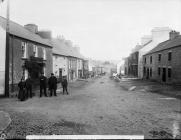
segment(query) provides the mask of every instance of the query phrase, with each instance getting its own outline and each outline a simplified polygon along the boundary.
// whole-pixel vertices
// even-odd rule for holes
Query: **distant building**
[[[25,79],[30,75],[33,79],[34,80],[38,82],[39,75],[43,72],[46,76],[49,76],[52,71],[52,45],[49,39],[45,39],[39,35],[38,34],[38,28],[36,25],[32,24],[25,25],[24,27],[12,21],[10,21],[10,29],[9,34],[10,32],[9,44],[10,42],[9,51],[9,81],[10,91],[14,91],[14,90],[17,86],[18,82],[20,81],[22,77]],[[0,17],[0,23],[5,30],[6,24],[6,19],[2,17]]]
[[[138,76],[139,78],[143,78],[143,55],[144,55],[154,48],[160,43],[164,41],[169,39],[169,33],[171,30],[170,28],[166,27],[156,27],[158,28],[154,28],[152,31],[151,37],[149,36],[143,37],[142,40],[142,44],[140,45],[144,46],[140,49],[138,55],[139,53],[138,60]]]
[[[54,72],[56,77],[61,81],[63,76],[68,77],[66,78],[70,81],[73,81],[79,78],[83,78],[83,62],[84,58],[80,53],[80,49],[76,47],[73,47],[71,41],[59,38],[60,39],[52,39],[53,49],[53,72]]]
[[[181,37],[179,34],[179,32],[172,31],[171,33],[170,31],[170,38],[167,40],[159,44],[153,49],[143,56],[143,65],[144,69],[143,74],[144,78],[147,79],[155,80],[160,82],[173,83],[181,84],[181,73],[180,75],[181,69],[181,63],[180,59],[181,53]]]

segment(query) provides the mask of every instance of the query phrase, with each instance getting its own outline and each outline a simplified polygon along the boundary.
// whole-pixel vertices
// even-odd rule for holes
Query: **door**
[[[62,69],[59,69],[59,78],[61,82],[62,80]]]
[[[166,68],[163,68],[162,75],[162,81],[165,82],[166,82]]]
[[[147,68],[146,80],[147,79],[149,79],[149,68]]]

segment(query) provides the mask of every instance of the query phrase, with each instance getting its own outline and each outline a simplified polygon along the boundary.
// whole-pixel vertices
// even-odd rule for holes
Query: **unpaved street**
[[[121,83],[115,81],[106,76],[85,82],[82,86],[73,86],[69,87],[70,95],[63,95],[59,93],[57,97],[42,97],[44,98],[35,97],[24,102],[20,102],[15,99],[0,99],[0,109],[9,113],[12,119],[12,122],[5,132],[10,138],[17,137],[23,137],[29,134],[45,134],[49,135],[54,134],[91,134],[102,135],[106,134],[119,135],[143,135],[147,138],[181,138],[181,110],[180,106],[181,104],[180,100],[173,98],[169,98],[165,96],[157,94],[147,93],[139,91],[125,91],[120,85]]]

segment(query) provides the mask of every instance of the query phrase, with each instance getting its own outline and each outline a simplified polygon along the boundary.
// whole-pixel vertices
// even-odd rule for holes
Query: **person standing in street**
[[[30,76],[30,74],[26,80],[26,86],[27,98],[29,97],[32,98],[32,82],[33,84],[31,77]]]
[[[43,91],[43,92],[46,98],[47,96],[46,90],[47,84],[47,79],[43,74],[42,72],[41,75],[39,79],[40,81],[40,97],[42,97],[42,89]]]
[[[50,95],[51,97],[53,92],[55,97],[56,96],[58,95],[56,95],[57,85],[57,78],[55,77],[53,73],[51,73],[51,76],[48,81],[49,88],[50,92]]]
[[[18,83],[19,91],[18,98],[20,101],[24,101],[26,98],[26,87],[24,78],[22,77],[20,82]]]
[[[63,95],[66,90],[67,96],[69,94],[67,90],[68,83],[66,77],[64,76],[62,81],[63,93]]]

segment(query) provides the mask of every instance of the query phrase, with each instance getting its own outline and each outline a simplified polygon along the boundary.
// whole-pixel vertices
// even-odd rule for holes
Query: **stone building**
[[[181,63],[180,59],[181,53],[181,37],[178,32],[173,31],[171,32],[170,33],[170,38],[167,40],[159,44],[153,49],[143,56],[143,64],[144,68],[143,75],[145,79],[149,79],[154,80],[161,82],[177,84],[181,84],[181,77],[180,73],[181,69]]]
[[[152,28],[151,35],[152,36],[147,36],[142,38],[142,44],[140,45],[144,46],[139,50],[138,63],[138,76],[139,78],[143,78],[143,55],[144,55],[154,48],[160,43],[169,39],[169,33],[171,30],[170,28],[166,27],[157,27],[153,29]]]
[[[9,47],[9,58],[9,79],[10,91],[14,91],[14,90],[17,86],[17,84],[20,80],[22,77],[26,79],[30,74],[32,78],[34,79],[32,80],[38,81],[39,74],[43,72],[46,76],[49,76],[52,71],[52,45],[48,39],[45,39],[38,35],[38,28],[36,25],[32,24],[25,25],[24,27],[12,21],[10,21],[10,28],[9,35],[10,33],[9,42],[10,46]],[[6,26],[6,19],[1,17],[0,18],[0,22],[3,28],[7,27]]]

